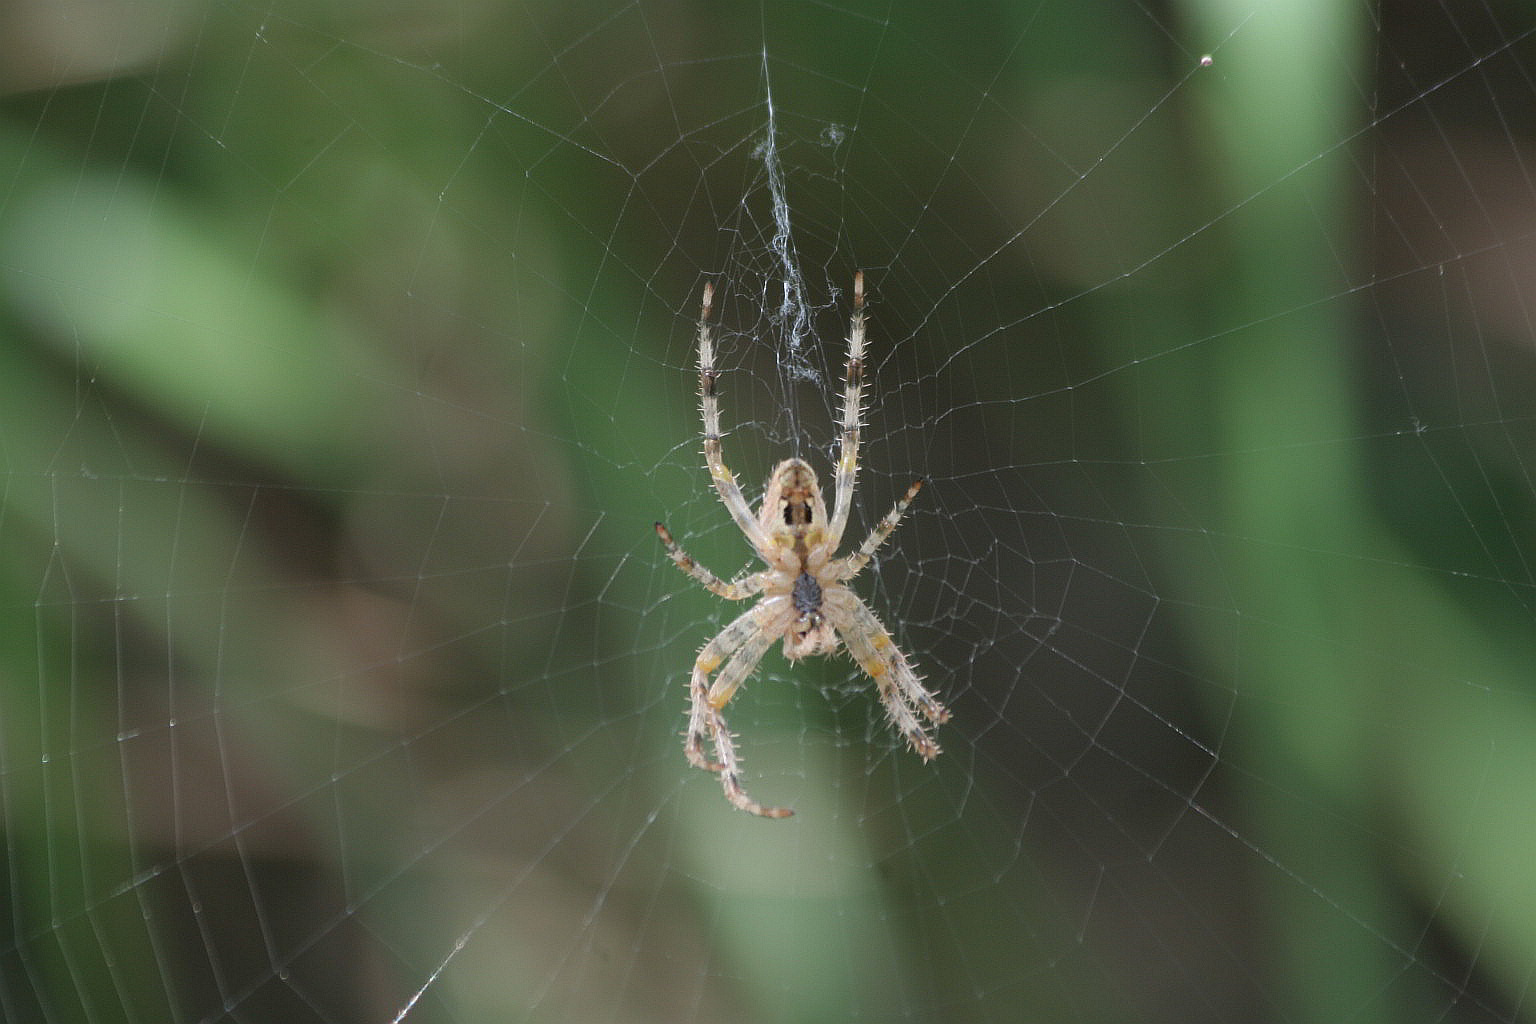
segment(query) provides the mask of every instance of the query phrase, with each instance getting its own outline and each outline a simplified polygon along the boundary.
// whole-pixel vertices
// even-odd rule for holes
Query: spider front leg
[[[725,796],[732,805],[751,814],[772,818],[788,817],[793,813],[789,808],[765,807],[747,795],[741,781],[740,762],[722,710],[771,646],[785,631],[795,611],[785,598],[767,598],[735,620],[700,650],[694,665],[690,687],[691,705],[684,750],[691,764],[720,774]],[[703,753],[703,743],[706,736],[712,741],[716,759],[710,762]],[[711,686],[708,676],[723,664],[724,668]]]
[[[703,291],[697,341],[698,353],[700,406],[703,425],[703,450],[712,481],[721,500],[750,544],[759,551],[768,541],[733,475],[725,463],[722,455],[719,389],[719,372],[715,365],[714,338],[710,322],[714,293],[712,284],[706,283]]]
[[[848,522],[857,475],[861,410],[861,394],[864,371],[865,326],[863,273],[855,272],[853,291],[854,310],[850,322],[843,402],[841,416],[839,450],[834,489],[834,503],[828,536],[830,548],[835,549],[839,546]]]

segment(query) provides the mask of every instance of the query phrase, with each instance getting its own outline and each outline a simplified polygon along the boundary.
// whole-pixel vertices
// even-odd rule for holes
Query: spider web
[[[1522,5],[1255,3],[965,5],[353,4],[19,3],[1,10],[0,401],[0,804],[9,927],[0,943],[0,1019],[7,1021],[1526,1021],[1535,959],[1536,358],[1528,296],[1536,233],[1532,12]],[[891,732],[870,684],[845,657],[787,664],[775,648],[728,709],[754,797],[798,812],[773,823],[736,813],[680,750],[693,653],[737,611],[676,572],[650,529],[657,518],[722,578],[754,567],[702,464],[694,345],[701,287],[715,285],[726,458],[755,501],[769,466],[796,453],[830,480],[853,273],[870,291],[866,415],[850,546],[921,476],[929,484],[856,586],[954,713],[926,766]]]

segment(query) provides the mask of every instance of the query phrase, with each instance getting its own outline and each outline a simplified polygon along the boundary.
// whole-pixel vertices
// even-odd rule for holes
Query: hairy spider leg
[[[715,487],[723,503],[750,544],[759,551],[766,550],[767,540],[735,478],[722,459],[719,390],[719,375],[714,362],[713,332],[709,320],[712,311],[713,285],[707,282],[704,287],[698,334],[698,362],[700,373],[700,401],[704,432],[703,437],[704,455]]]
[[[723,581],[708,569],[697,562],[685,552],[662,523],[656,521],[654,525],[658,535],[675,564],[690,577],[715,594],[727,600],[741,600],[761,592],[767,580],[765,572],[754,573],[729,582]]]
[[[919,479],[910,486],[906,493],[875,527],[855,554],[844,559],[836,578],[841,582],[845,582],[860,572],[873,556],[875,552],[898,526],[907,510],[924,484],[924,480]]]
[[[850,324],[842,410],[838,461],[834,481],[834,503],[828,533],[829,549],[836,551],[848,523],[857,476],[861,418],[861,395],[864,371],[865,324],[863,275],[860,271],[855,273],[853,293],[854,308]]]
[[[685,750],[692,764],[719,773],[726,799],[739,809],[763,817],[780,818],[792,815],[790,808],[765,807],[748,796],[741,782],[741,764],[722,711],[771,646],[781,636],[795,613],[792,604],[784,597],[769,597],[732,622],[715,639],[706,644],[697,657],[692,675],[690,721]],[[706,734],[713,742],[716,761],[705,760],[701,743]],[[725,664],[712,686],[708,675],[721,666]]]
[[[921,679],[873,612],[851,591],[841,589],[829,595],[824,608],[854,659],[876,684],[885,709],[894,727],[904,735],[914,751],[926,761],[940,754],[940,748],[925,730],[914,708],[935,724],[947,721],[950,713],[922,684]]]

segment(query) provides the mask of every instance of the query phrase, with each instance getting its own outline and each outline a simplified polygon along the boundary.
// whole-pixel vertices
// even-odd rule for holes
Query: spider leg
[[[838,587],[826,595],[824,609],[853,658],[874,681],[890,721],[907,740],[914,751],[926,761],[938,755],[941,750],[924,728],[917,711],[935,725],[949,720],[949,712],[925,687],[906,657],[874,614],[852,591]]]
[[[714,361],[714,337],[709,321],[712,309],[713,285],[707,282],[704,288],[697,340],[704,453],[713,483],[723,503],[748,541],[759,551],[767,550],[767,539],[734,477],[722,458],[718,376]]]
[[[656,522],[655,528],[670,557],[682,571],[713,593],[728,600],[741,600],[761,592],[766,582],[766,576],[761,571],[729,582],[723,581],[708,569],[697,562],[682,549],[662,523]]]
[[[842,565],[837,574],[837,579],[842,582],[850,579],[863,569],[875,552],[900,523],[903,516],[925,482],[920,478],[912,484],[906,493],[875,527],[856,553],[842,560]]]
[[[750,675],[766,652],[787,627],[794,608],[783,598],[767,598],[736,619],[700,651],[692,674],[690,721],[684,750],[693,765],[719,773],[726,798],[736,808],[762,817],[781,818],[793,814],[788,808],[765,807],[747,796],[741,780],[741,763],[722,711],[745,679]],[[713,741],[715,761],[706,760],[701,745],[706,734]],[[708,675],[724,663],[724,667],[711,687]]]
[[[694,766],[712,771],[720,771],[724,765],[707,759],[703,749],[705,741],[713,736],[718,711],[709,705],[709,674],[735,653],[761,629],[753,607],[736,618],[700,649],[693,667],[690,685],[690,712],[684,747],[687,758]]]
[[[848,521],[857,474],[862,387],[864,362],[865,326],[863,277],[860,271],[855,273],[853,295],[854,310],[851,319],[845,375],[845,388],[840,429],[839,459],[836,469],[834,505],[828,532],[829,550],[837,550]]]

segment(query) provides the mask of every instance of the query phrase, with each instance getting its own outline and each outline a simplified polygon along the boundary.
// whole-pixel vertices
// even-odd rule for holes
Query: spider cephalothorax
[[[839,642],[823,611],[824,590],[818,577],[825,567],[828,553],[826,542],[826,508],[814,473],[805,461],[792,459],[781,462],[772,475],[761,507],[760,522],[771,543],[774,557],[768,562],[792,578],[789,591],[790,603],[796,617],[784,635],[784,655],[791,661],[807,655],[834,652]]]
[[[791,457],[775,466],[755,517],[721,454],[719,405],[710,320],[713,286],[705,285],[698,337],[701,403],[706,461],[719,496],[767,568],[732,581],[723,581],[688,556],[659,521],[654,527],[675,563],[692,578],[723,599],[738,600],[761,594],[759,601],[702,647],[695,661],[690,684],[691,707],[684,751],[693,765],[719,773],[726,796],[736,808],[767,817],[787,817],[789,809],[765,807],[748,797],[741,783],[739,761],[722,710],[774,641],[782,638],[785,657],[792,661],[808,655],[834,653],[840,642],[875,683],[890,721],[925,761],[940,753],[918,715],[935,724],[948,720],[949,712],[933,697],[877,617],[846,584],[859,573],[898,524],[923,483],[917,480],[851,556],[835,557],[848,521],[857,471],[865,325],[862,272],[855,278],[834,505],[830,518],[815,473],[806,462]],[[714,746],[714,761],[703,753],[706,739]]]

